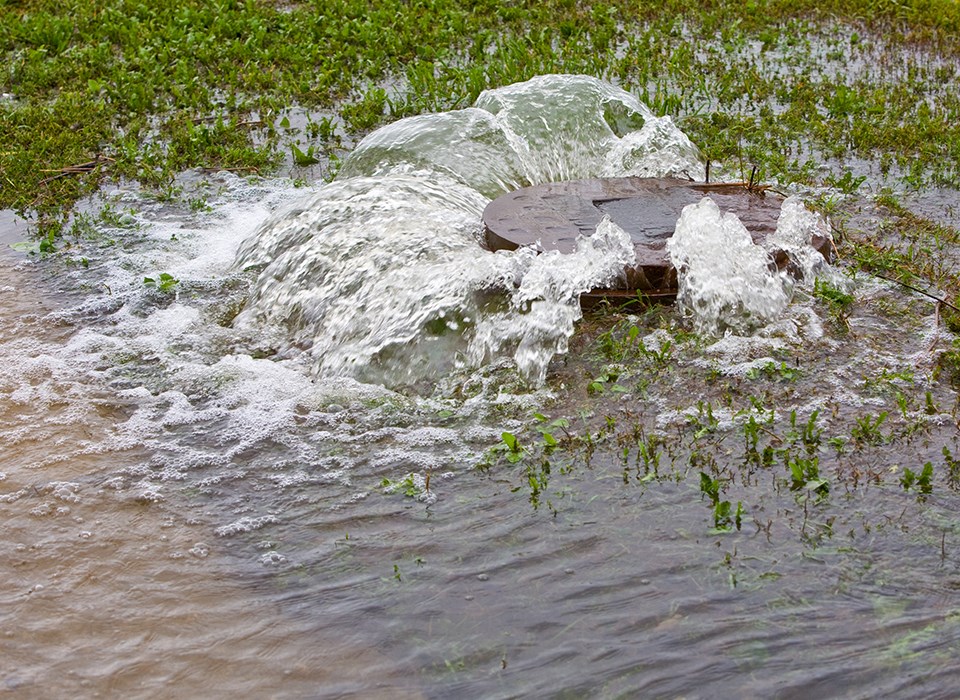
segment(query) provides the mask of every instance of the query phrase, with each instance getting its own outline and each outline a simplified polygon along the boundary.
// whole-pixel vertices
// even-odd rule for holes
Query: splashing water
[[[817,236],[829,237],[829,228],[821,217],[805,208],[801,200],[793,196],[784,201],[775,233],[768,238],[765,247],[757,245],[735,213],[722,211],[710,197],[685,207],[677,223],[675,232],[666,244],[672,262],[679,272],[678,305],[690,315],[698,332],[719,336],[726,330],[740,334],[748,333],[775,320],[789,303],[794,279],[784,271],[778,270],[769,252],[782,249],[789,257],[792,271],[797,278],[810,282],[825,265],[824,257],[809,245],[810,238]]]
[[[832,240],[829,224],[819,215],[807,209],[801,198],[792,195],[783,202],[775,233],[768,237],[765,243],[767,250],[782,250],[789,256],[791,265],[790,271],[800,280],[810,285],[817,275],[826,273],[827,269],[823,256],[809,244],[817,239]]]
[[[346,161],[336,181],[267,223],[239,252],[238,266],[262,268],[247,306],[236,321],[242,327],[275,329],[281,355],[309,351],[318,374],[354,376],[390,385],[411,384],[457,366],[490,360],[511,352],[521,373],[534,382],[542,382],[550,357],[563,350],[579,315],[578,294],[606,283],[622,272],[629,245],[607,225],[569,257],[552,254],[536,259],[531,250],[492,254],[480,246],[482,209],[492,198],[517,187],[562,179],[626,175],[703,177],[698,150],[668,117],[658,118],[632,95],[591,77],[550,75],[482,93],[473,108],[400,120],[369,135]],[[505,304],[489,295],[496,290],[512,296]]]
[[[535,257],[530,249],[515,258],[525,264],[518,286],[511,297],[509,310],[485,317],[476,329],[469,350],[471,360],[478,365],[502,352],[505,347],[515,348],[513,358],[521,374],[539,384],[544,383],[548,361],[555,355],[565,353],[576,322],[581,316],[579,295],[596,287],[609,285],[622,276],[625,267],[635,263],[635,251],[629,234],[605,217],[598,226],[594,236],[580,238],[575,253],[565,255],[552,250]]]
[[[748,333],[778,317],[790,301],[791,282],[789,277],[777,269],[767,251],[754,243],[750,233],[733,212],[723,212],[710,197],[705,197],[697,203],[684,206],[673,235],[667,242],[667,251],[679,274],[678,305],[691,316],[698,332],[717,336],[727,330],[740,334]],[[811,221],[799,213],[802,203],[792,203],[778,221],[778,233],[772,237],[792,244],[805,232]]]
[[[742,488],[751,515],[785,513],[772,539],[748,532],[723,537],[741,550],[732,560],[702,534],[708,517],[691,486],[670,479],[624,485],[620,449],[638,428],[690,435],[694,442],[672,442],[684,463],[692,445],[703,446],[688,424],[704,398],[780,391],[782,383],[749,378],[813,344],[800,369],[822,363],[776,397],[777,424],[819,411],[825,435],[850,435],[852,406],[878,412],[888,388],[919,390],[899,427],[923,420],[924,437],[903,447],[879,444],[866,460],[939,460],[940,447],[958,452],[949,408],[955,391],[928,384],[934,335],[940,332],[934,307],[900,315],[902,298],[874,279],[857,292],[898,303],[878,316],[864,303],[850,323],[858,332],[833,339],[819,324],[816,308],[798,303],[754,337],[683,343],[663,326],[638,341],[675,365],[651,383],[623,381],[633,398],[613,391],[601,401],[560,390],[560,400],[617,412],[618,429],[574,467],[559,518],[530,512],[524,491],[531,472],[521,463],[480,476],[471,466],[542,408],[547,391],[511,395],[512,376],[484,369],[452,375],[427,399],[360,382],[356,376],[401,383],[461,364],[512,364],[539,382],[551,354],[565,351],[583,289],[616,278],[633,253],[622,231],[606,220],[570,254],[488,253],[478,244],[479,211],[500,189],[525,184],[536,170],[508,145],[517,136],[576,140],[579,134],[519,130],[508,138],[498,121],[508,117],[478,108],[413,119],[372,135],[334,184],[305,193],[284,183],[219,175],[210,213],[179,211],[131,196],[139,228],[100,231],[124,244],[94,250],[89,267],[59,268],[78,288],[68,298],[48,294],[34,279],[46,266],[18,261],[16,270],[0,254],[0,514],[6,531],[1,573],[9,585],[3,685],[26,696],[144,694],[144,687],[196,695],[213,687],[240,696],[695,695],[706,677],[730,694],[759,693],[786,683],[799,696],[862,677],[864,686],[945,695],[955,676],[960,632],[942,578],[956,563],[940,554],[956,494],[936,493],[928,530],[887,527],[889,513],[918,502],[893,481],[810,508],[851,528],[849,553],[838,552],[823,535],[808,541],[793,492]],[[592,174],[655,173],[681,167],[682,139],[672,156],[657,141],[668,122],[645,117],[639,132],[613,126],[599,96],[614,90],[569,78],[605,147],[566,156],[572,169],[584,157]],[[688,294],[701,282],[694,236],[742,232],[705,201],[678,227],[677,254],[689,254]],[[770,244],[819,277],[802,241],[825,226],[789,199]],[[791,280],[769,268],[769,251],[741,248],[756,264],[725,283],[735,286],[757,274],[757,291],[789,297]],[[730,439],[705,438],[709,455],[724,459],[738,428],[734,407],[715,403],[718,431]],[[143,286],[143,277],[167,271],[180,281],[168,292]],[[823,594],[823,558],[846,586],[834,596]],[[928,663],[904,682],[902,659],[923,653]],[[789,532],[804,532],[801,552],[784,543]],[[528,88],[534,93],[565,81],[541,80]],[[429,149],[431,124],[448,125]],[[710,370],[737,382],[699,380]],[[864,378],[897,375],[879,388]],[[50,639],[71,643],[51,657]],[[451,124],[474,124],[463,138]],[[601,651],[586,659],[584,639]],[[373,158],[373,143],[394,150]]]

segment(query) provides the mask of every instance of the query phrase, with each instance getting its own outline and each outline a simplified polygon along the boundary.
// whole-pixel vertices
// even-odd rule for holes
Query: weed
[[[851,431],[851,438],[859,445],[864,444],[874,446],[883,444],[887,441],[887,437],[881,432],[880,427],[885,421],[888,416],[888,412],[882,411],[875,417],[871,414],[861,416],[856,418],[856,424]]]
[[[960,386],[960,341],[955,340],[950,350],[942,352],[938,357],[934,373],[935,380],[944,377],[954,387]]]
[[[794,491],[804,490],[813,493],[820,499],[826,497],[830,490],[829,482],[819,474],[819,457],[810,457],[792,456],[787,454],[785,461],[791,480],[790,489]]]
[[[742,503],[738,502],[735,510],[729,500],[720,500],[720,494],[722,485],[719,479],[714,478],[705,472],[700,471],[700,492],[709,499],[712,510],[713,523],[712,534],[731,532],[734,528],[740,530],[742,522],[743,510]]]
[[[505,454],[507,461],[513,464],[518,463],[523,457],[525,449],[520,445],[516,436],[509,432],[505,431],[501,434],[502,446],[506,448]]]
[[[776,363],[771,361],[761,366],[750,367],[745,376],[752,381],[763,377],[769,380],[795,381],[800,375],[801,371],[800,368],[790,367],[784,362]]]
[[[942,453],[944,457],[944,465],[947,472],[947,483],[950,488],[956,490],[960,490],[960,460],[955,459],[950,449],[945,445],[942,449]]]
[[[407,497],[416,498],[421,494],[422,490],[415,480],[413,473],[407,473],[402,479],[395,481],[385,477],[380,481],[380,486],[387,494],[400,493]]]
[[[919,492],[921,498],[932,493],[933,464],[926,461],[919,475],[906,467],[900,481],[903,490],[915,490]]]
[[[814,283],[813,296],[827,305],[831,317],[838,326],[843,329],[849,329],[849,317],[854,301],[854,296],[821,278],[817,278]]]
[[[827,444],[834,449],[837,455],[842,455],[845,451],[848,440],[843,436],[835,436],[827,439]]]
[[[719,420],[714,416],[712,403],[698,400],[697,405],[697,414],[686,414],[687,423],[693,426],[695,430],[694,435],[694,440],[698,440],[707,435],[716,432],[719,426]]]
[[[157,278],[145,277],[143,283],[146,287],[155,289],[161,292],[166,293],[173,291],[180,281],[168,273],[164,272],[159,274]]]
[[[766,467],[771,465],[773,461],[773,447],[767,444],[761,455],[759,448],[761,431],[767,431],[763,424],[760,422],[751,414],[743,424],[742,429],[744,434],[745,444],[744,463],[753,465]]]
[[[608,392],[619,393],[627,393],[629,390],[617,382],[620,376],[619,370],[614,368],[607,368],[602,374],[590,382],[587,387],[588,393],[595,394],[604,394]]]
[[[565,418],[561,418],[550,420],[542,414],[538,413],[534,413],[534,417],[537,423],[535,429],[541,434],[544,445],[544,451],[547,452],[558,446],[559,442],[554,435],[557,430],[561,430],[569,437],[567,430],[571,423]]]
[[[320,162],[316,155],[315,147],[312,145],[309,146],[306,152],[302,151],[297,145],[291,143],[290,147],[294,163],[298,166],[303,167],[308,167],[316,164]]]
[[[812,455],[819,449],[823,430],[817,427],[817,421],[819,414],[819,410],[815,410],[802,428],[801,436],[801,440],[808,454]],[[792,414],[792,420],[795,414]]]

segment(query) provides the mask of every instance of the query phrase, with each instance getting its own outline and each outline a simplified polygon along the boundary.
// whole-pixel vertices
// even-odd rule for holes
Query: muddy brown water
[[[0,446],[0,582],[0,696],[15,697],[313,697],[326,694],[357,697],[420,698],[424,694],[374,647],[341,634],[325,634],[312,620],[304,622],[282,611],[275,602],[244,583],[201,515],[185,515],[161,504],[140,502],[103,483],[107,473],[143,458],[142,448],[85,451],[82,447],[109,433],[122,414],[110,408],[111,398],[101,387],[89,387],[90,404],[78,406],[65,396],[62,403],[35,404],[16,400],[16,388],[3,384],[0,423],[8,427]],[[64,342],[77,328],[49,316],[59,308],[56,286],[42,265],[10,250],[9,244],[26,238],[25,225],[10,215],[0,221],[0,346],[29,337],[41,349]],[[48,380],[41,370],[36,376],[20,378],[27,384]]]

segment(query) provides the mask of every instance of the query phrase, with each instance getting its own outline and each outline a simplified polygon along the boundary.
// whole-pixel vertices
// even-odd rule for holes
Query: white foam
[[[626,267],[635,263],[635,250],[629,235],[605,216],[594,235],[578,238],[575,252],[568,254],[552,251],[537,255],[515,256],[514,261],[525,263],[517,272],[518,283],[511,295],[509,311],[482,317],[473,334],[468,355],[474,363],[478,364],[510,347],[519,373],[536,385],[543,384],[550,359],[556,355],[565,353],[576,322],[582,315],[579,302],[580,295],[592,289],[610,285],[623,275]]]
[[[678,303],[692,318],[698,332],[717,335],[728,329],[738,332],[747,332],[776,318],[790,301],[781,275],[770,269],[770,258],[763,248],[753,243],[750,234],[734,213],[723,213],[710,197],[704,197],[700,202],[685,206],[677,223],[675,233],[667,242],[668,253],[680,276]]]

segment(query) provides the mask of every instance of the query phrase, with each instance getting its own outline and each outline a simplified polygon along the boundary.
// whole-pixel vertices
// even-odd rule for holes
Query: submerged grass
[[[289,172],[340,155],[340,148],[386,120],[470,104],[482,90],[549,72],[586,73],[612,80],[637,93],[658,112],[673,114],[709,158],[735,177],[757,166],[764,178],[857,190],[863,177],[892,175],[911,185],[960,183],[960,97],[948,87],[955,78],[960,8],[948,0],[830,2],[759,0],[703,3],[552,0],[525,2],[422,0],[275,2],[189,0],[174,4],[116,0],[96,3],[6,0],[0,1],[0,43],[5,69],[0,74],[0,206],[38,215],[42,225],[58,227],[76,199],[95,191],[104,178],[135,180],[164,197],[177,194],[170,184],[178,172],[195,167],[261,173]],[[92,161],[99,153],[110,158],[87,173],[52,179],[63,168]]]

